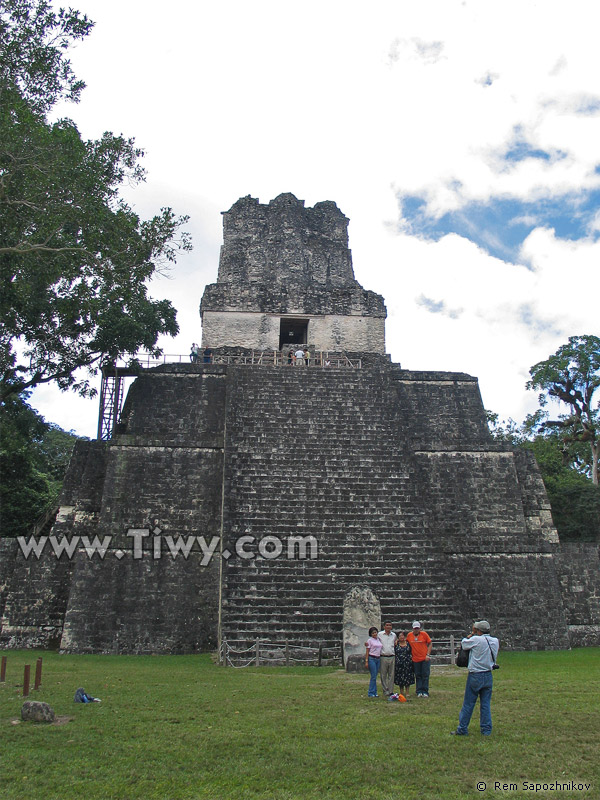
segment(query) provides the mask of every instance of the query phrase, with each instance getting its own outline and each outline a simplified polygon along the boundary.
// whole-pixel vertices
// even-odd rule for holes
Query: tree
[[[592,483],[583,465],[589,458],[589,449],[585,442],[564,442],[559,431],[551,426],[535,434],[535,428],[540,425],[539,414],[532,415],[520,426],[511,419],[500,421],[497,413],[486,411],[490,432],[494,440],[533,451],[542,477],[551,507],[553,520],[561,540],[596,541],[600,533],[600,489]]]
[[[94,25],[87,17],[72,9],[54,11],[50,3],[45,0],[0,0],[0,39],[2,46],[0,57],[0,80],[2,84],[15,87],[33,110],[44,115],[61,99],[77,102],[85,85],[83,81],[77,79],[72,70],[66,52],[73,41],[81,40],[90,33]]]
[[[589,471],[593,484],[598,485],[598,467],[600,420],[600,403],[594,399],[594,394],[600,385],[600,337],[585,335],[569,337],[568,343],[562,346],[546,360],[532,366],[530,370],[531,380],[527,382],[527,389],[542,389],[539,396],[540,410],[526,420],[529,429],[543,432],[549,428],[559,432],[562,446],[568,449],[586,443],[589,455]],[[557,419],[549,419],[549,414],[545,407],[550,399],[555,399],[568,406],[568,413],[559,415]],[[579,465],[585,471],[585,459]]]
[[[506,420],[500,420],[499,415],[491,410],[485,410],[486,419],[491,435],[494,440],[515,446],[522,444],[525,438],[522,428],[510,417]]]
[[[600,532],[600,491],[591,480],[579,471],[565,451],[558,432],[550,429],[543,435],[537,435],[533,440],[524,442],[523,446],[533,451],[540,469],[551,507],[553,520],[561,540],[593,541],[598,539]]]
[[[0,410],[0,530],[3,537],[27,535],[40,516],[57,502],[74,444],[78,437],[61,429],[55,425],[48,423],[28,405],[24,398],[13,396],[6,401]]]
[[[72,388],[83,395],[96,394],[89,381],[101,363],[145,349],[156,354],[159,334],[177,334],[176,312],[169,301],[153,301],[146,292],[149,278],[175,260],[179,251],[192,249],[188,235],[175,236],[188,217],[177,218],[169,207],[150,220],[143,220],[117,195],[124,182],[136,184],[146,176],[138,161],[144,155],[133,140],[107,132],[98,141],[83,141],[74,123],[66,118],[50,124],[46,115],[59,98],[77,100],[84,84],[75,78],[65,53],[72,41],[86,37],[94,24],[74,10],[54,12],[47,0],[0,0],[0,33],[4,42],[0,63],[0,400],[52,380],[62,389]],[[76,373],[84,366],[88,371],[84,377]]]

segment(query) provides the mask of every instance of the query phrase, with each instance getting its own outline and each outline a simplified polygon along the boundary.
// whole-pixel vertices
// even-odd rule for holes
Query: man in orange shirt
[[[408,634],[407,639],[411,647],[413,664],[416,681],[416,697],[429,698],[430,655],[432,647],[432,641],[430,637],[426,632],[421,630],[420,622],[415,620],[412,624],[412,631]]]

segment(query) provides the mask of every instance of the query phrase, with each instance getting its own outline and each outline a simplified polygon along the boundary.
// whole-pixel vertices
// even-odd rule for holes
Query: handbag
[[[461,667],[468,667],[470,654],[470,650],[464,650],[461,645],[456,656],[455,662],[456,666]]]

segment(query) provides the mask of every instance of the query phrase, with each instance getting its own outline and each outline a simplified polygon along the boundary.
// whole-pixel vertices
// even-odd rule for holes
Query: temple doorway
[[[283,351],[290,347],[296,347],[299,345],[306,345],[308,341],[308,320],[304,319],[294,319],[286,318],[280,320],[280,328],[279,349]]]

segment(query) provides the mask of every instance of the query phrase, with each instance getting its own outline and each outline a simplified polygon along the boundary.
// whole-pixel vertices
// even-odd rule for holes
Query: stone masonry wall
[[[488,618],[505,647],[516,649],[540,649],[568,647],[567,624],[557,569],[558,537],[547,512],[548,504],[537,465],[525,455],[499,445],[490,444],[484,449],[443,451],[418,454],[426,475],[424,485],[430,507],[433,527],[442,544],[448,564],[448,579],[456,589],[456,601],[464,620],[464,629],[468,630],[475,619]]]
[[[295,368],[235,367],[228,373],[228,455],[225,466],[224,547],[231,550],[239,536],[254,537],[255,545],[265,537],[276,536],[284,542],[295,534],[310,535],[319,543],[319,558],[295,564],[285,557],[271,559],[257,552],[246,560],[232,558],[223,566],[222,635],[241,644],[258,637],[290,640],[309,646],[321,642],[331,647],[340,642],[344,596],[356,586],[368,586],[381,603],[382,616],[406,626],[416,615],[438,639],[463,632],[477,614],[485,613],[509,647],[563,647],[567,645],[565,616],[553,558],[556,543],[540,534],[542,526],[526,522],[521,485],[513,454],[490,440],[476,380],[461,374],[412,373],[382,362],[359,370],[320,372]],[[523,597],[535,608],[535,620],[524,621],[519,609]],[[532,499],[528,498],[528,515],[536,514]],[[558,589],[548,596],[546,586]]]
[[[206,287],[201,304],[203,345],[237,357],[222,364],[175,364],[143,371],[131,387],[113,440],[76,445],[51,534],[72,552],[26,558],[13,546],[0,543],[0,647],[60,646],[65,652],[184,653],[214,648],[220,636],[244,646],[258,638],[339,649],[344,637],[344,600],[369,597],[368,607],[403,628],[418,617],[435,640],[463,634],[475,617],[487,617],[506,647],[529,649],[599,641],[597,548],[560,546],[540,476],[532,457],[491,441],[476,379],[462,373],[404,371],[385,357],[383,298],[355,281],[348,241],[348,218],[329,200],[308,208],[292,194],[283,194],[266,204],[245,196],[223,215],[224,235],[217,282]],[[306,321],[309,348],[358,356],[362,368],[352,368],[347,360],[328,368],[246,363],[251,350],[279,350],[281,319],[303,324],[286,330],[298,338]]]
[[[600,646],[600,545],[592,542],[562,542],[560,548],[558,563],[558,569],[562,591],[565,602],[570,641],[571,646]]]
[[[9,587],[10,580],[13,573],[18,545],[16,540],[11,538],[0,538],[0,625],[4,610],[5,602]]]
[[[108,449],[104,499],[98,521],[98,537],[109,537],[109,546],[103,559],[78,552],[61,644],[63,651],[90,652],[170,653],[195,652],[215,647],[217,637],[219,557],[206,562],[196,536],[208,545],[220,536],[225,370],[221,367],[187,365],[163,367],[140,376],[131,389],[124,408],[124,433],[114,438]],[[142,547],[139,559],[135,554],[134,530]]]
[[[32,551],[27,558],[20,548],[16,548],[13,569],[8,584],[3,612],[0,622],[0,647],[58,647],[62,633],[65,614],[69,598],[74,561],[64,552],[57,557],[47,542],[39,557]],[[94,537],[103,491],[106,445],[102,442],[80,442],[76,443],[59,500],[60,508],[52,533],[60,543],[74,534]]]
[[[233,311],[211,311],[205,310],[203,316],[203,326],[202,347],[218,348],[226,344],[234,346],[264,350],[278,350],[280,338],[280,321],[282,317],[269,314]],[[311,317],[304,314],[298,314],[304,319],[308,319],[308,345],[318,350],[350,350],[371,353],[385,353],[384,326],[385,320],[381,318],[358,316],[333,316]]]
[[[257,638],[339,648],[343,639],[344,601],[358,587],[373,594],[384,616],[405,627],[416,616],[437,641],[463,632],[476,617],[486,616],[507,648],[567,647],[570,642],[591,643],[599,625],[595,610],[597,551],[559,548],[539,474],[530,459],[490,440],[476,380],[461,373],[410,372],[376,355],[364,359],[363,369],[189,364],[169,365],[142,373],[130,389],[119,434],[109,443],[84,443],[76,448],[53,531],[58,536],[88,536],[106,544],[102,558],[79,545],[72,560],[50,556],[31,561],[0,559],[0,568],[7,577],[1,646],[57,646],[72,652],[192,653],[215,647],[219,633],[232,642],[247,644]],[[188,555],[171,555],[176,541],[191,542]],[[299,557],[302,536],[309,557],[312,541],[318,543],[315,558]],[[134,558],[132,530],[143,545],[142,558]],[[206,559],[197,537],[214,552]]]
[[[304,208],[304,202],[287,193],[264,205],[250,197],[241,198],[224,215],[224,242],[221,253],[218,278],[219,283],[231,283],[238,286],[252,281],[267,286],[274,281],[281,284],[305,279],[308,263],[313,282],[326,283],[336,286],[346,286],[354,281],[347,235],[348,220],[332,201],[319,203],[313,208]],[[264,257],[276,255],[276,260]]]
[[[373,292],[364,290],[354,277],[347,233],[348,220],[332,202],[322,202],[309,209],[291,194],[284,194],[264,206],[251,197],[241,198],[224,216],[224,235],[217,282],[205,288],[200,308],[204,347],[239,346],[260,349],[279,349],[279,321],[281,317],[298,316],[310,319],[309,342],[318,349],[347,349],[357,351],[385,353],[384,324],[386,311],[382,296]]]

